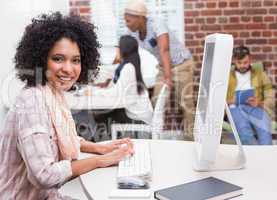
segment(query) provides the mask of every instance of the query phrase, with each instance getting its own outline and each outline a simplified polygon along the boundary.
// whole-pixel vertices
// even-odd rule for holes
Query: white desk
[[[105,98],[96,95],[88,96],[76,96],[68,92],[68,95],[66,95],[70,108],[78,110],[83,109],[106,109],[125,108],[127,104],[130,104],[135,99],[131,97],[129,98],[124,97],[124,101],[121,96],[117,97]],[[15,69],[8,74],[0,88],[0,99],[3,103],[4,106],[8,109],[13,105],[17,96],[25,85],[25,84],[18,79],[15,74],[16,73]],[[96,82],[103,82],[107,79],[112,77],[117,65],[104,65],[99,67],[100,69],[99,76]],[[145,74],[146,78],[145,80],[146,84],[150,87],[154,86],[156,74],[153,73],[149,74]],[[96,91],[98,88],[95,87],[91,90]]]
[[[247,159],[247,166],[244,170],[213,172],[195,172],[192,168],[194,143],[183,141],[151,140],[151,150],[153,170],[153,179],[151,189],[154,191],[163,188],[191,181],[210,176],[214,176],[238,185],[244,187],[243,196],[235,198],[237,200],[275,200],[277,197],[277,191],[276,187],[277,179],[277,146],[246,146],[245,148]],[[88,199],[101,200],[109,199],[108,197],[111,191],[116,188],[116,179],[117,167],[110,167],[108,168],[96,169],[80,177],[83,188],[87,194]],[[231,145],[225,145],[224,149],[232,149],[235,147]],[[85,158],[88,154],[81,155]],[[151,199],[154,199],[153,192]]]
[[[131,103],[134,99],[132,97],[128,98],[124,98],[123,102],[121,97],[116,97],[104,98],[101,96],[94,95],[90,96],[77,96],[73,94],[75,93],[66,93],[66,98],[71,109],[79,110],[102,109],[111,109],[122,108],[126,107],[126,105]],[[21,90],[24,86],[25,85],[17,80],[11,84],[4,84],[1,89],[1,100],[6,108],[9,109],[14,103],[18,94],[19,94]]]
[[[88,110],[107,109],[111,109],[124,108],[127,106],[126,105],[130,104],[136,100],[132,97],[125,97],[117,96],[106,98],[102,96],[92,95],[87,96],[81,95],[83,96],[77,96],[73,94],[75,93],[66,93],[66,98],[70,108],[76,110]],[[97,88],[94,89],[97,90]],[[93,93],[93,88],[92,91]]]

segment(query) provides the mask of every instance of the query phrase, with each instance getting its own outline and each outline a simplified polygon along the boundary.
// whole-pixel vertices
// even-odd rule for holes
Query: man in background
[[[167,84],[171,90],[173,87],[174,100],[176,107],[183,111],[183,119],[185,132],[185,136],[192,137],[192,130],[194,122],[194,116],[195,108],[193,96],[193,72],[194,64],[192,56],[190,52],[181,41],[178,40],[174,32],[169,29],[162,19],[152,17],[148,15],[148,11],[144,2],[140,0],[130,0],[127,5],[124,11],[124,19],[129,31],[128,33],[137,39],[139,46],[147,50],[158,60],[159,64],[158,68],[159,72],[156,79],[156,83],[154,88],[153,101],[155,103],[159,94],[163,84]]]
[[[249,49],[243,46],[241,46],[233,49],[233,55],[234,68],[231,70],[228,88],[227,100],[233,119],[241,140],[242,144],[251,145],[259,144],[264,145],[268,145],[272,144],[271,125],[271,120],[269,115],[273,109],[273,92],[272,85],[269,78],[263,71],[262,67],[256,68],[251,65],[251,57]]]

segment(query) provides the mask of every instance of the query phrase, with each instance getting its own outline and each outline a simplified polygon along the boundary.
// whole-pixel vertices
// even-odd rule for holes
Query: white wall
[[[31,22],[31,18],[38,15],[42,13],[46,13],[50,11],[60,10],[61,12],[66,14],[69,13],[69,0],[45,0],[41,1],[37,0],[0,0],[0,23],[1,27],[0,36],[0,58],[1,62],[0,73],[0,127],[2,127],[4,117],[7,110],[5,108],[3,104],[3,96],[7,96],[7,91],[4,91],[3,86],[6,79],[10,77],[14,67],[13,62],[13,58],[15,53],[15,49],[19,40],[23,34],[25,26]],[[12,81],[11,84],[8,88],[12,88]],[[13,93],[13,91],[9,91],[9,93]]]

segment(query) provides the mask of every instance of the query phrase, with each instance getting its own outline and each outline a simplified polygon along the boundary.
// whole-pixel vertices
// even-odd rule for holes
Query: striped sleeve
[[[43,102],[41,94],[31,90],[24,93],[16,107],[16,116],[18,134],[17,139],[17,147],[23,159],[27,169],[28,178],[31,183],[39,188],[49,188],[59,186],[69,179],[72,175],[71,162],[67,160],[59,161],[55,161],[56,156],[52,149],[52,145],[56,145],[53,141],[50,133],[51,129],[51,124],[47,110]]]

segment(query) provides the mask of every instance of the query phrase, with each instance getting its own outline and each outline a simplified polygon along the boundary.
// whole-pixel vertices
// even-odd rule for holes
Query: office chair
[[[164,122],[164,114],[166,106],[166,103],[170,93],[168,86],[164,84],[158,96],[158,98],[154,109],[152,121],[151,125],[143,124],[112,124],[111,128],[112,138],[113,140],[118,138],[117,137],[119,132],[123,133],[128,131],[133,132],[146,132],[150,134],[149,138],[156,139],[161,139],[163,130]]]

